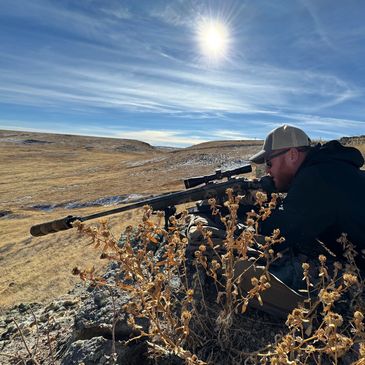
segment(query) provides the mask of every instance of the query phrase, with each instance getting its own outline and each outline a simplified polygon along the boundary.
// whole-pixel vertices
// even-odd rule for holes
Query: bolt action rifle
[[[72,223],[78,220],[82,222],[93,219],[130,210],[149,205],[155,211],[162,210],[165,214],[165,225],[168,226],[169,217],[176,213],[175,205],[217,197],[223,196],[228,188],[232,188],[237,194],[244,194],[250,190],[262,190],[269,194],[275,191],[274,185],[270,176],[265,176],[260,179],[250,179],[237,177],[237,175],[252,172],[251,165],[245,165],[236,169],[224,171],[218,170],[214,174],[204,176],[194,177],[184,180],[186,190],[166,194],[142,200],[138,202],[121,207],[99,213],[89,215],[84,217],[74,216],[70,215],[62,219],[44,223],[37,225],[31,227],[30,232],[32,236],[41,236],[56,232],[73,228]],[[228,181],[216,182],[224,178]]]

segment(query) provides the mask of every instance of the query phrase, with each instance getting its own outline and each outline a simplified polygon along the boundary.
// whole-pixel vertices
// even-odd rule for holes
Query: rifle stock
[[[243,194],[249,190],[263,190],[269,194],[275,191],[271,178],[266,176],[262,178],[250,180],[245,178],[231,178],[227,181],[223,182],[210,182],[203,186],[182,191],[176,192],[154,197],[121,207],[99,213],[93,214],[83,217],[72,216],[70,215],[62,219],[44,223],[37,225],[31,227],[30,232],[32,236],[41,236],[72,228],[72,222],[79,220],[83,222],[89,220],[126,211],[131,210],[148,205],[152,207],[154,211],[161,210],[165,210],[176,205],[201,200],[203,200],[224,195],[227,189],[232,188],[238,194]]]

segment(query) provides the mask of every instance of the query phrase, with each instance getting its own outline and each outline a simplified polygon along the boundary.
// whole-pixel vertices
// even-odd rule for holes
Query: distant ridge
[[[218,148],[223,147],[221,148],[238,147],[251,147],[262,146],[263,142],[263,140],[221,140],[219,141],[212,141],[200,143],[186,148],[186,150],[196,150],[205,149]]]
[[[14,143],[28,145],[40,146],[50,144],[64,148],[82,148],[88,150],[111,151],[137,153],[149,152],[176,152],[184,150],[189,151],[210,150],[208,149],[222,148],[226,149],[233,148],[251,147],[256,148],[263,145],[263,140],[226,140],[210,141],[197,144],[184,148],[164,146],[153,146],[146,142],[132,139],[115,138],[77,135],[49,133],[20,131],[0,130],[0,144]],[[340,142],[345,145],[360,145],[365,144],[365,135],[348,137],[348,136],[339,138]]]
[[[14,143],[30,145],[39,145],[52,144],[56,147],[58,145],[63,148],[83,148],[87,150],[109,150],[123,152],[141,152],[154,151],[157,149],[146,142],[130,139],[125,139],[89,136],[84,136],[65,134],[42,133],[38,132],[13,131],[5,130],[0,130],[0,143]]]
[[[351,145],[356,145],[365,144],[365,135],[360,135],[362,136],[343,137],[339,140],[342,144]]]

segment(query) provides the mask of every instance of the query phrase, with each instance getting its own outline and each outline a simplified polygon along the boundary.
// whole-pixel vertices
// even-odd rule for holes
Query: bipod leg
[[[169,206],[164,208],[165,220],[165,229],[168,230],[169,222],[169,218],[176,213],[176,207],[174,206]]]

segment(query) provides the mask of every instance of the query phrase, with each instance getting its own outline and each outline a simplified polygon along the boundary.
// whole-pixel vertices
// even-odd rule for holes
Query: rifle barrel
[[[248,190],[256,190],[261,189],[268,192],[273,191],[272,186],[265,178],[250,180],[243,178],[233,178],[227,181],[218,183],[212,182],[200,187],[194,188],[188,190],[180,191],[154,197],[121,207],[90,215],[83,217],[72,216],[70,215],[62,219],[57,220],[36,225],[31,227],[30,232],[33,236],[41,236],[72,228],[72,223],[78,219],[83,222],[89,220],[130,210],[149,205],[155,210],[163,210],[167,207],[190,202],[207,199],[225,194],[226,189],[231,188],[237,193],[243,194]]]

